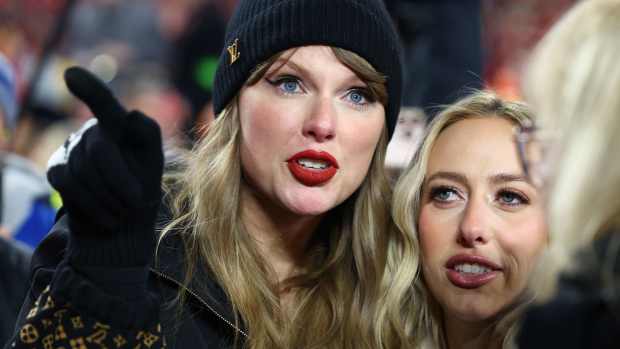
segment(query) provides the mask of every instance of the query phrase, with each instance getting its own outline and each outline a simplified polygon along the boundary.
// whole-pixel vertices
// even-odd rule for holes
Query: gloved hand
[[[47,177],[52,186],[59,192],[68,215],[71,234],[69,246],[69,260],[75,267],[86,266],[91,267],[106,266],[129,267],[147,264],[152,256],[155,237],[154,226],[162,197],[161,182],[163,170],[163,156],[161,132],[156,122],[138,111],[126,111],[103,82],[87,71],[78,67],[71,67],[65,73],[65,81],[71,93],[87,105],[95,117],[84,124],[80,130],[70,136],[64,144],[53,154],[48,163]]]

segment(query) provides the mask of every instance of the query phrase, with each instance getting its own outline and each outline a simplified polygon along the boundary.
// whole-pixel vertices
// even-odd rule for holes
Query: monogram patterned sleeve
[[[40,295],[26,315],[26,320],[17,330],[16,336],[6,348],[42,348],[47,349],[56,348],[75,349],[98,348],[166,348],[166,343],[160,325],[144,330],[122,330],[116,329],[106,323],[100,322],[73,309],[70,303],[58,303],[50,293],[50,289],[48,286]]]
[[[101,348],[146,348],[153,349],[166,348],[166,343],[160,323],[160,297],[158,284],[152,283],[148,266],[126,267],[103,267],[89,268],[82,265],[78,269],[69,260],[67,250],[69,243],[69,233],[65,218],[60,218],[48,236],[39,244],[31,260],[30,288],[20,311],[12,337],[6,344],[0,343],[5,349],[22,348],[47,348],[68,349]]]
[[[57,298],[54,294],[53,289],[47,286],[40,294],[34,302],[22,310],[22,320],[18,322],[13,339],[7,344],[5,348],[79,349],[94,348],[166,348],[166,342],[159,323],[145,324],[145,328],[122,325],[101,320],[75,307],[71,302],[65,301],[61,293]],[[84,296],[88,296],[88,290]],[[104,299],[103,304],[108,303]]]

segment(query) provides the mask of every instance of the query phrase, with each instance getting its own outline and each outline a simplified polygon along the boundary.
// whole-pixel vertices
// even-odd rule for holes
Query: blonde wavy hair
[[[475,91],[470,95],[447,107],[435,117],[429,126],[423,139],[411,162],[395,186],[393,200],[393,218],[397,227],[411,237],[415,241],[414,249],[419,259],[419,252],[418,220],[421,207],[422,194],[431,150],[440,134],[449,126],[462,120],[474,118],[501,118],[509,120],[516,125],[523,126],[530,125],[532,121],[532,116],[527,106],[519,102],[506,101],[489,91]],[[421,273],[421,268],[424,260],[411,266],[416,269],[416,277],[413,290],[415,294],[412,298],[417,300],[412,306],[410,313],[414,318],[416,341],[416,347],[441,348],[447,348],[443,324],[442,310],[427,287]],[[516,305],[504,313],[493,327],[488,329],[494,337],[503,339],[504,348],[510,347],[516,331],[516,321],[520,312],[521,304],[525,304],[527,298],[524,294],[524,299],[518,301]]]
[[[185,283],[190,281],[196,269],[206,267],[228,296],[238,323],[246,325],[248,336],[243,347],[256,349],[293,348],[407,348],[408,333],[401,316],[402,303],[410,283],[394,280],[393,274],[408,274],[401,262],[413,259],[408,238],[393,228],[389,209],[391,190],[383,167],[387,145],[387,134],[384,130],[376,148],[368,174],[358,190],[342,204],[328,212],[313,238],[307,254],[307,268],[301,273],[285,281],[286,287],[295,290],[291,309],[282,309],[278,292],[282,285],[274,285],[273,270],[265,261],[240,216],[240,192],[243,182],[239,150],[241,139],[237,96],[211,125],[202,140],[187,154],[179,171],[166,178],[178,190],[173,201],[174,220],[162,232],[182,231],[186,244],[188,268]],[[385,105],[388,97],[385,86],[385,77],[376,72],[369,63],[354,53],[338,48],[331,48],[338,60],[350,68],[365,82],[378,101]],[[258,66],[246,84],[251,85],[258,82],[278,55]]]
[[[541,300],[545,300],[555,292],[558,272],[569,269],[574,253],[611,230],[620,231],[620,163],[615,160],[620,152],[620,63],[620,0],[589,0],[578,3],[550,30],[535,49],[525,75],[523,87],[525,96],[537,113],[540,127],[556,133],[557,150],[548,189],[548,219],[550,227],[550,246],[546,255],[537,285]],[[615,244],[608,245],[615,250],[606,252],[611,256],[617,256],[620,240],[616,233]],[[611,270],[602,270],[601,274],[605,274]]]

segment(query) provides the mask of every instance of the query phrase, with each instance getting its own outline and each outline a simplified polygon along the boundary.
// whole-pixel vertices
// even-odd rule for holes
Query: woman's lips
[[[458,254],[449,259],[445,266],[448,279],[451,283],[457,287],[467,289],[476,289],[490,282],[498,276],[503,271],[500,266],[484,257],[475,255],[465,254]]]
[[[306,150],[295,154],[287,160],[289,170],[293,176],[295,178],[301,183],[308,186],[317,186],[330,180],[336,173],[339,167],[335,158],[327,152],[311,150]]]

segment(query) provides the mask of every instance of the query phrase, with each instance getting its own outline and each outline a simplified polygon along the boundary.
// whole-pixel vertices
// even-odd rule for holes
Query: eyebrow
[[[268,72],[268,75],[271,75],[277,72],[285,66],[289,66],[292,69],[297,71],[303,76],[308,77],[312,76],[308,70],[300,65],[292,61],[291,58],[280,57],[272,64],[278,67]],[[361,87],[366,87],[369,85],[354,73],[347,79],[346,84],[357,85]]]
[[[523,175],[519,174],[501,173],[494,175],[490,177],[490,182],[494,184],[504,183],[509,182],[524,182],[529,183],[528,179]]]
[[[465,175],[455,172],[439,171],[430,176],[425,182],[427,183],[435,179],[445,179],[454,181],[466,186],[468,183],[467,177]],[[503,173],[497,173],[499,174],[492,175],[489,180],[492,184],[498,184],[510,182],[522,182],[529,183],[528,179],[524,176],[519,174]]]
[[[277,66],[276,68],[269,72],[269,75],[273,74],[277,72],[285,66],[288,66],[294,70],[298,71],[300,74],[308,76],[307,75],[309,74],[308,70],[292,61],[290,57],[286,58],[279,57],[274,63],[273,66]]]
[[[428,178],[425,182],[427,183],[433,180],[438,179],[445,179],[454,181],[459,183],[463,185],[467,185],[468,182],[466,177],[462,174],[454,172],[442,171],[438,171],[440,172],[436,172]]]

